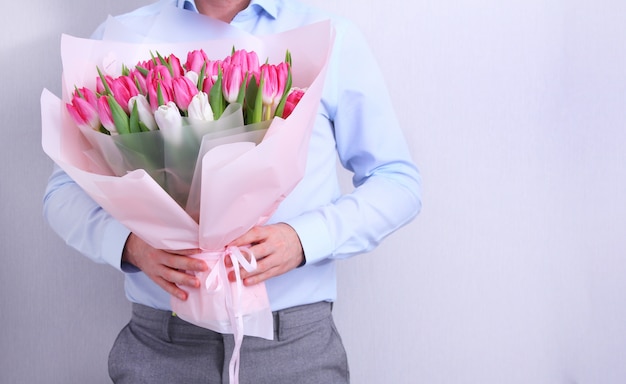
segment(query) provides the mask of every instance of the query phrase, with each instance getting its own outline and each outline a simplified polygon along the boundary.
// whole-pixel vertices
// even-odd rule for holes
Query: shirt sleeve
[[[107,213],[78,186],[66,173],[55,164],[46,189],[43,202],[44,216],[51,227],[67,244],[89,258],[96,262],[110,265],[119,270],[130,272],[135,269],[121,262],[122,251],[130,231]]]
[[[322,102],[334,127],[334,134],[338,156],[342,166],[353,173],[354,190],[341,196],[331,203],[286,221],[298,232],[304,250],[307,264],[315,263],[327,258],[344,258],[372,250],[387,236],[413,219],[421,210],[421,176],[413,161],[398,121],[380,69],[363,36],[355,26],[347,22],[337,26],[337,35]]]
[[[121,261],[123,248],[131,231],[111,216],[84,192],[58,165],[54,164],[53,171],[49,179],[43,201],[44,217],[52,228],[67,244],[95,262],[110,265],[119,270],[126,272],[136,272],[140,270],[130,264]],[[156,4],[137,9],[135,12],[117,17],[124,19],[138,16],[143,17],[155,14]],[[106,23],[101,23],[91,35],[90,39],[102,39]]]

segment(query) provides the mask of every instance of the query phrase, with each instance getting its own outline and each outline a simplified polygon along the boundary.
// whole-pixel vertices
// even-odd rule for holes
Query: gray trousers
[[[158,383],[211,384],[228,384],[228,367],[234,346],[233,336],[220,334],[188,323],[166,311],[161,311],[133,303],[132,317],[129,323],[120,333],[114,344],[109,357],[109,373],[114,383],[123,384]],[[332,318],[330,303],[321,302],[274,312],[274,340],[245,336],[241,347],[239,379],[241,384],[349,384],[349,373],[346,353]]]

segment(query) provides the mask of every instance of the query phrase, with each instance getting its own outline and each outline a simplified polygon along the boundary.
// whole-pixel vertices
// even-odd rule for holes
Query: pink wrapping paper
[[[45,89],[41,97],[42,119],[42,144],[45,152],[106,211],[155,248],[170,250],[200,248],[206,252],[197,256],[205,260],[215,274],[200,277],[203,285],[198,291],[193,289],[187,302],[172,299],[173,310],[183,319],[221,333],[235,333],[242,327],[244,334],[273,339],[273,323],[264,283],[249,287],[226,281],[223,258],[232,254],[237,264],[246,260],[234,256],[243,250],[226,249],[227,244],[254,226],[264,223],[303,177],[309,140],[322,91],[333,35],[329,22],[321,22],[284,33],[260,38],[251,36],[189,43],[163,44],[148,42],[140,44],[90,40],[64,36],[62,40],[62,55],[65,87],[62,100]],[[282,60],[287,48],[292,52],[294,86],[309,88],[290,118],[273,120],[263,139],[258,145],[253,142],[235,142],[215,146],[202,156],[200,210],[197,221],[178,204],[141,168],[120,177],[114,176],[105,168],[94,165],[91,145],[80,133],[67,113],[64,105],[75,86],[95,87],[96,66],[105,67],[112,74],[124,63],[134,63],[149,56],[149,52],[172,53],[184,58],[189,50],[203,48],[209,57],[222,58],[229,54],[234,45],[238,49],[256,50],[260,58],[268,57],[270,62]]]

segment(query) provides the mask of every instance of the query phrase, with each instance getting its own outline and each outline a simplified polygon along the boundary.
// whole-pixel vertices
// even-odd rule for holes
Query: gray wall
[[[617,384],[626,382],[626,241],[626,152],[623,147],[626,139],[626,3],[619,0],[482,0],[393,2],[309,0],[353,19],[362,27],[382,65],[410,145],[425,177],[424,211],[416,221],[392,236],[376,252],[341,263],[336,319],[348,348],[354,383],[528,384],[557,383]],[[41,197],[51,165],[40,146],[39,96],[44,86],[59,94],[61,69],[58,49],[60,32],[86,37],[109,12],[114,14],[137,7],[142,1],[50,0],[4,4],[0,17],[2,135],[0,139],[0,254],[0,383],[107,383],[107,351],[129,315],[119,275],[108,267],[95,265],[68,248],[49,229],[41,218]]]

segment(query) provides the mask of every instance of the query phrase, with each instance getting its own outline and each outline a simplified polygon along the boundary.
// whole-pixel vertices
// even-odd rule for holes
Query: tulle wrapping
[[[132,43],[104,40],[94,40],[63,36],[61,48],[64,74],[64,89],[62,99],[44,89],[41,98],[42,122],[42,144],[45,152],[105,210],[153,247],[168,250],[200,248],[206,252],[196,256],[205,260],[212,270],[201,276],[202,288],[191,291],[188,301],[172,300],[172,308],[182,319],[221,333],[236,333],[243,323],[243,334],[273,339],[273,322],[264,283],[249,287],[227,281],[224,257],[239,251],[225,248],[230,242],[254,226],[265,223],[280,203],[303,177],[310,135],[317,112],[334,35],[330,22],[324,21],[276,35],[257,37],[228,29],[224,39],[169,43],[155,43],[160,38],[135,36]],[[137,140],[120,136],[112,140],[96,132],[80,132],[64,108],[74,86],[95,87],[96,65],[114,73],[116,67],[146,59],[150,52],[172,53],[183,58],[188,51],[202,48],[209,57],[224,58],[233,48],[257,51],[261,58],[267,57],[270,62],[282,60],[287,49],[292,52],[294,86],[309,89],[288,119],[275,118],[263,126],[244,126],[236,110],[230,110],[234,117],[213,124],[189,125],[184,135],[184,150],[168,150],[162,133],[147,132],[148,139]],[[180,13],[172,12],[163,20],[149,20],[153,30],[160,31],[171,29],[159,27],[159,22],[173,22],[166,18]],[[124,29],[110,18],[111,27],[104,35],[116,36],[115,28]],[[218,271],[209,279],[208,273]]]
[[[179,132],[171,132],[160,130],[130,134],[109,136],[85,127],[79,128],[92,147],[84,153],[92,163],[91,168],[108,167],[110,173],[116,176],[122,176],[135,169],[143,169],[180,205],[185,208],[192,217],[197,220],[199,215],[199,208],[201,157],[211,148],[229,143],[243,142],[260,143],[270,124],[270,120],[254,124],[244,125],[242,107],[238,104],[230,104],[218,121],[197,121],[183,117],[183,126]]]

